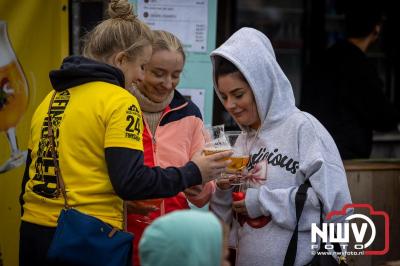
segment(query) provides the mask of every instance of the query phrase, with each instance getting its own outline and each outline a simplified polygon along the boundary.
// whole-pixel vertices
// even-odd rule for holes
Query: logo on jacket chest
[[[269,165],[276,166],[280,167],[289,172],[292,174],[296,174],[296,173],[299,168],[299,162],[294,160],[294,159],[287,156],[288,155],[283,154],[276,148],[272,151],[268,151],[266,147],[261,147],[257,153],[251,155],[250,158],[249,162],[247,166],[248,169],[252,169],[258,163],[264,160],[266,160]]]
[[[141,117],[141,115],[138,108],[137,108],[134,104],[130,106],[126,112],[126,120],[128,124],[126,128],[125,137],[128,138],[133,139],[137,141],[141,141],[141,130],[140,126],[142,122]]]

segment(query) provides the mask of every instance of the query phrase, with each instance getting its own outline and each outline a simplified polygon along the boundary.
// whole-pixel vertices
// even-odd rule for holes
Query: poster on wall
[[[28,107],[29,95],[29,87],[23,70],[13,49],[12,44],[8,36],[7,23],[6,21],[0,20],[0,132],[4,132],[7,136],[8,143],[10,148],[10,155],[5,162],[0,162],[0,174],[19,166],[25,162],[27,152],[19,150],[16,134],[16,127]]]
[[[18,265],[19,228],[21,213],[18,199],[21,191],[21,182],[25,167],[25,160],[29,139],[31,119],[35,110],[43,99],[49,94],[52,88],[49,78],[49,71],[59,68],[63,58],[69,54],[68,20],[68,0],[16,1],[0,1],[0,218],[0,265],[9,266]]]
[[[141,20],[150,25],[152,29],[162,29],[174,33],[183,43],[185,51],[192,52],[207,52],[208,16],[208,0],[187,0],[183,1],[179,0],[137,0],[137,10],[138,16]]]
[[[186,99],[190,100],[195,103],[200,110],[202,117],[204,117],[204,106],[205,94],[205,90],[203,89],[183,88],[179,88],[178,90]]]
[[[213,110],[213,99],[214,95],[212,74],[212,67],[209,55],[215,48],[216,40],[217,8],[218,0],[128,0],[135,5],[135,9],[139,18],[150,26],[154,30],[164,30],[172,33],[180,39],[183,45],[186,56],[186,62],[177,88],[182,90],[184,96],[191,99],[200,109],[202,113],[205,124],[212,124]]]

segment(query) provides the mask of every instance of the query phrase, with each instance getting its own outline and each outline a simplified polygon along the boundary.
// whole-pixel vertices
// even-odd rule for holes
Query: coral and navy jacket
[[[202,131],[203,123],[200,111],[194,103],[185,99],[178,91],[174,91],[174,96],[169,106],[165,108],[153,136],[147,124],[144,115],[144,129],[143,133],[144,155],[144,161],[146,166],[159,166],[163,167],[174,166],[183,166],[188,162],[195,152],[201,149],[204,144],[204,139]],[[153,220],[163,214],[182,209],[189,209],[188,202],[184,193],[180,192],[176,197],[165,198],[159,211],[152,212],[149,216]],[[128,217],[128,231],[133,232],[135,236],[134,241],[134,265],[139,265],[138,250],[138,244],[144,230],[148,224],[141,222],[142,218],[140,215],[130,214]],[[202,192],[197,197],[188,197],[189,201],[198,207],[202,207],[208,202],[215,187],[213,181],[204,186]]]

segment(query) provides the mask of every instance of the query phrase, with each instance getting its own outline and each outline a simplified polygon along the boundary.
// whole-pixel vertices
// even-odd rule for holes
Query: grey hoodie
[[[250,161],[247,169],[252,169],[254,165],[264,160],[267,161],[266,181],[263,185],[247,189],[245,203],[249,216],[253,219],[262,215],[271,216],[272,220],[263,228],[255,229],[245,223],[242,228],[232,216],[231,206],[232,202],[231,190],[217,190],[213,196],[210,205],[212,210],[227,223],[232,225],[230,244],[235,246],[238,241],[238,266],[247,265],[283,265],[285,254],[296,223],[295,206],[295,195],[300,184],[309,179],[312,185],[308,192],[308,197],[300,220],[297,256],[295,265],[304,265],[312,259],[311,246],[311,223],[319,223],[319,205],[318,198],[323,202],[325,215],[334,210],[341,210],[344,205],[351,202],[346,176],[341,159],[333,139],[322,125],[312,116],[296,108],[292,88],[290,83],[278,64],[270,40],[262,33],[252,28],[242,28],[231,36],[224,44],[211,53],[211,58],[215,66],[216,56],[221,56],[232,62],[242,73],[252,89],[261,121],[261,126],[257,134],[245,127],[241,129],[249,131],[247,139],[241,141],[243,146],[250,146]],[[213,81],[218,95],[217,84]]]

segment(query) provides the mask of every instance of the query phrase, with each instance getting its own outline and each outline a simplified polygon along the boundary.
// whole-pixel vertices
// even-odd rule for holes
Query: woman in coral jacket
[[[145,68],[145,78],[136,88],[132,88],[131,93],[138,99],[143,115],[145,127],[143,137],[145,164],[149,166],[158,166],[165,167],[173,165],[178,166],[186,164],[195,152],[203,147],[204,139],[202,132],[203,123],[200,111],[194,103],[186,99],[176,90],[185,61],[185,55],[181,43],[178,38],[169,32],[161,31],[154,31],[153,53],[150,61]],[[175,196],[163,200],[158,210],[150,212],[147,216],[151,221],[163,214],[182,209],[189,209],[188,200],[197,207],[202,207],[208,202],[214,189],[214,183],[208,183],[203,187],[197,186]],[[130,213],[128,217],[128,231],[135,233],[134,246],[134,265],[139,265],[138,244],[144,229],[149,225],[142,215]]]

